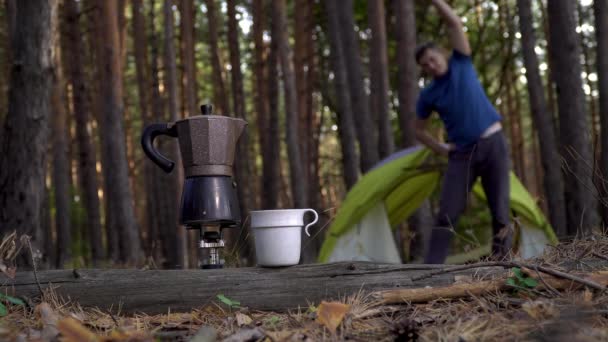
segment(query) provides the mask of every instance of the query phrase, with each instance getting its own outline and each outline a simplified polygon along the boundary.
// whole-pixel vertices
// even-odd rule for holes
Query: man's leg
[[[474,171],[472,154],[475,150],[471,152],[451,152],[446,172],[444,176],[441,193],[439,213],[436,219],[436,225],[433,229],[428,246],[424,262],[427,264],[439,264],[444,263],[449,251],[449,246],[457,220],[464,210],[468,199],[469,193],[476,176]]]
[[[483,188],[486,194],[488,203],[492,216],[493,235],[492,246],[492,253],[495,258],[502,259],[508,254],[511,248],[513,236],[513,232],[510,222],[510,210],[509,153],[504,133],[500,132],[482,141],[484,152],[484,160],[480,169],[480,174]]]

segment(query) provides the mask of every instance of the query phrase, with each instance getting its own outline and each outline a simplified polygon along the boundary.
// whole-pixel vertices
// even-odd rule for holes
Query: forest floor
[[[296,312],[281,313],[256,311],[243,308],[228,298],[219,298],[218,303],[186,313],[170,313],[152,316],[143,314],[127,315],[86,308],[48,292],[39,300],[21,302],[13,298],[1,297],[6,311],[0,321],[0,341],[188,341],[204,342],[213,341],[511,341],[608,341],[608,292],[604,290],[608,282],[608,237],[598,235],[585,240],[572,241],[551,249],[540,258],[526,261],[526,265],[535,265],[533,271],[525,267],[508,269],[502,277],[491,279],[462,279],[438,292],[434,289],[424,288],[403,295],[401,303],[389,302],[374,294],[358,293],[338,301],[327,301]],[[565,278],[557,265],[564,262],[573,262],[578,266],[566,274]],[[479,292],[479,285],[485,281],[493,284]]]

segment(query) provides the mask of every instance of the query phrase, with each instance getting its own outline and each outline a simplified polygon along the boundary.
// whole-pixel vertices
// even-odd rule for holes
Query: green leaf
[[[232,300],[226,297],[222,294],[218,294],[217,297],[221,302],[227,305],[232,308],[233,307],[237,307],[241,304],[239,303],[241,302]]]
[[[273,316],[269,318],[267,322],[268,322],[268,324],[272,325],[276,325],[279,321],[279,317],[277,316]]]
[[[528,277],[524,279],[523,283],[526,287],[533,288],[537,286],[538,285],[538,281],[536,279]]]
[[[520,268],[515,268],[515,266],[512,270],[515,275],[519,280],[523,280],[524,276]]]
[[[0,317],[2,316],[6,316],[8,313],[8,311],[5,305],[1,303],[0,304]]]
[[[11,303],[16,305],[20,305],[25,306],[25,302],[22,300],[21,299],[6,295],[0,293],[0,300],[5,300]]]
[[[506,280],[506,284],[510,286],[516,286],[515,280],[513,278],[509,278]]]

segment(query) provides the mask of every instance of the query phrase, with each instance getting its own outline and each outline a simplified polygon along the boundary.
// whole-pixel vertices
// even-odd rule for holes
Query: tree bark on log
[[[266,310],[283,311],[305,307],[323,300],[336,299],[361,292],[371,292],[398,288],[402,289],[445,286],[455,283],[455,275],[480,275],[489,274],[504,275],[507,271],[500,267],[465,270],[458,272],[436,275],[427,279],[412,281],[415,277],[427,274],[431,270],[442,269],[443,265],[405,265],[343,262],[327,264],[310,264],[276,269],[255,267],[214,270],[182,270],[84,269],[43,271],[36,274],[43,290],[52,288],[59,297],[68,298],[84,307],[119,308],[123,313],[144,312],[148,314],[187,311],[218,302],[217,295],[222,294],[232,300],[240,302],[242,306],[255,310]],[[41,295],[34,272],[18,272],[14,280],[0,275],[5,286],[1,291],[14,296],[31,298]]]

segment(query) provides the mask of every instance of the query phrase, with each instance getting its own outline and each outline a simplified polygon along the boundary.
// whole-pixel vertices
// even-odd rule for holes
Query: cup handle
[[[318,216],[317,212],[313,209],[306,209],[305,208],[304,213],[308,212],[312,212],[313,213],[315,217],[313,221],[309,223],[305,226],[305,231],[306,235],[310,237],[311,236],[308,230],[309,227],[315,224],[318,220]]]

